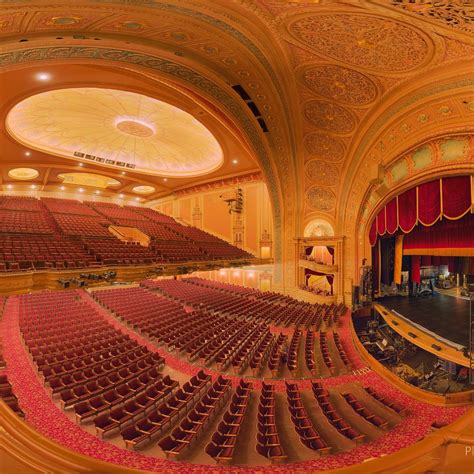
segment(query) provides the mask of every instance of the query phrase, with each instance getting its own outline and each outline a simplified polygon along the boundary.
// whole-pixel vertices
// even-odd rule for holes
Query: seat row
[[[228,409],[223,416],[221,421],[211,437],[211,441],[206,445],[206,453],[214,459],[219,464],[229,464],[232,460],[241,429],[242,424],[245,418],[252,388],[252,384],[241,379],[232,397],[231,403]]]
[[[183,420],[170,434],[159,441],[158,444],[168,458],[176,459],[180,455],[191,448],[194,442],[199,439],[208,424],[220,413],[220,409],[224,406],[231,394],[231,389],[230,380],[219,377],[212,385],[202,398],[193,407],[189,413],[189,417]]]

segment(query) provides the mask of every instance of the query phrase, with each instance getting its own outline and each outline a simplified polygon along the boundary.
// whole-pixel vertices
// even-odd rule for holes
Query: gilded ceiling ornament
[[[377,88],[374,82],[368,77],[360,72],[339,66],[333,65],[320,65],[307,68],[301,75],[301,82],[314,92],[327,98],[342,102],[354,106],[364,105],[374,101],[377,96]]]
[[[304,144],[308,153],[319,158],[330,161],[337,162],[343,159],[345,151],[341,140],[322,133],[313,132],[305,136],[304,140]]]
[[[423,17],[440,23],[446,26],[471,33],[474,33],[474,3],[470,0],[425,0],[415,3],[409,0],[390,0],[390,3],[394,6]]]
[[[147,174],[165,176],[198,176],[217,170],[223,164],[223,152],[218,142],[209,130],[192,115],[168,103],[143,95],[122,90],[86,87],[52,90],[31,96],[18,103],[9,111],[6,122],[9,134],[32,148],[74,160],[92,160],[103,165],[121,169],[125,167]]]
[[[330,163],[320,160],[311,160],[306,164],[305,168],[307,177],[315,184],[327,186],[333,186],[338,184],[339,178],[339,174],[338,170],[336,166]]]
[[[427,60],[429,49],[428,45],[423,36],[418,31],[411,27],[386,18],[357,14],[336,13],[332,14],[308,15],[297,19],[288,24],[288,30],[291,36],[316,52],[353,65],[376,71],[402,72],[411,70],[422,65]]]
[[[304,103],[304,115],[307,121],[312,125],[316,127],[327,131],[344,134],[352,132],[356,124],[356,119],[350,111],[337,104],[331,102],[316,100],[312,100]]]
[[[336,197],[333,191],[327,188],[315,187],[311,187],[306,193],[306,201],[308,206],[316,210],[328,212],[334,209],[336,201]]]

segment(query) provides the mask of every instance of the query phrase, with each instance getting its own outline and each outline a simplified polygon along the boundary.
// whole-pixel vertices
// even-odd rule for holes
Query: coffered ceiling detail
[[[331,65],[316,65],[305,67],[300,73],[300,81],[313,92],[326,98],[352,106],[364,106],[374,101],[378,94],[378,89],[374,82],[367,76],[357,71],[339,66]]]
[[[325,13],[317,15],[301,15],[289,19],[286,28],[291,37],[304,47],[318,54],[322,54],[339,61],[371,71],[387,73],[399,73],[409,71],[424,65],[432,58],[432,48],[429,38],[420,31],[409,26],[387,18],[356,13],[349,14],[341,13]]]

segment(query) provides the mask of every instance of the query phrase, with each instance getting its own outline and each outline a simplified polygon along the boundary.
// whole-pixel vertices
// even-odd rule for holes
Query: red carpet
[[[3,340],[8,342],[4,347],[4,355],[8,368],[7,372],[22,407],[26,414],[28,423],[44,435],[71,449],[86,455],[125,466],[157,472],[175,472],[198,473],[221,472],[260,472],[267,470],[290,473],[329,469],[361,462],[365,459],[391,453],[414,443],[430,431],[430,426],[433,421],[451,422],[466,411],[469,407],[457,408],[434,407],[414,400],[394,389],[372,371],[360,376],[350,375],[337,377],[322,381],[327,387],[355,380],[371,386],[381,393],[401,403],[409,408],[410,416],[402,421],[392,430],[385,433],[375,441],[360,446],[348,452],[312,461],[276,466],[269,468],[259,467],[239,468],[235,467],[223,468],[205,465],[182,464],[127,451],[99,439],[83,430],[67,418],[53,403],[39,380],[22,343],[18,325],[18,298],[10,297],[7,302],[1,327]],[[176,359],[167,357],[167,364],[186,373],[193,373],[198,369]],[[101,314],[124,331],[128,332],[104,310]],[[135,334],[134,338],[156,351],[150,344]],[[299,383],[303,389],[309,385],[309,381],[303,381]],[[84,299],[95,305],[94,301],[84,293]],[[279,385],[279,389],[283,388],[283,381]],[[345,349],[349,351],[349,347],[344,343]]]

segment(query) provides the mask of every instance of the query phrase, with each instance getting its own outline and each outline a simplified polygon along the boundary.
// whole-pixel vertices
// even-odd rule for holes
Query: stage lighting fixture
[[[408,332],[408,335],[413,338],[417,338],[417,335],[411,332]]]
[[[439,345],[435,344],[432,344],[431,347],[438,351],[441,351],[442,349]]]
[[[392,319],[392,323],[396,326],[400,325],[399,324],[397,321],[393,320]]]

